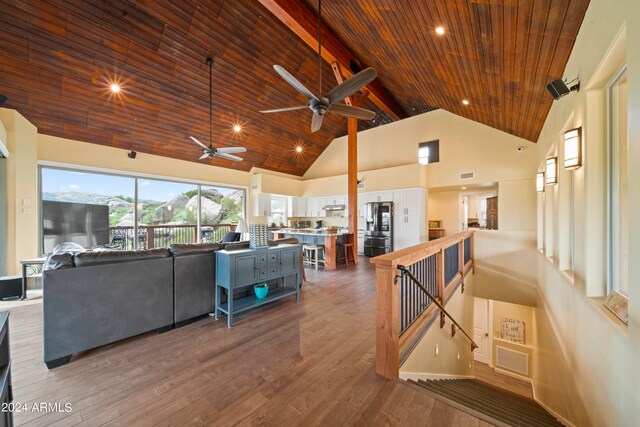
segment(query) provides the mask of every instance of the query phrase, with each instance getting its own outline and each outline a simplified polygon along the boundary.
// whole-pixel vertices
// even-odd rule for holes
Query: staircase
[[[435,397],[448,403],[455,402],[461,405],[460,409],[468,408],[477,413],[483,414],[487,416],[486,420],[497,425],[520,426],[562,426],[562,424],[537,403],[533,400],[477,380],[409,380],[410,383],[416,384],[436,395]]]

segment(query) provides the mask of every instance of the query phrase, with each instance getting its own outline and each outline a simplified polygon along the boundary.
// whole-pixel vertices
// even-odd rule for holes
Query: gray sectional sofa
[[[68,363],[74,354],[154,330],[163,331],[182,326],[213,311],[215,307],[215,252],[226,247],[228,250],[246,248],[249,243],[239,242],[226,245],[216,244],[192,244],[174,245],[169,249],[67,253],[59,253],[48,258],[43,273],[43,304],[44,360],[49,370]],[[239,298],[252,291],[248,290],[233,296]]]

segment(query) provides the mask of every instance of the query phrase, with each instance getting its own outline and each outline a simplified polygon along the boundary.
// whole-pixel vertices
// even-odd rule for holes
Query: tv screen
[[[43,247],[44,253],[50,253],[57,244],[65,242],[74,242],[86,248],[90,248],[107,244],[109,243],[109,207],[105,205],[100,205],[76,203],[53,201],[42,201]]]

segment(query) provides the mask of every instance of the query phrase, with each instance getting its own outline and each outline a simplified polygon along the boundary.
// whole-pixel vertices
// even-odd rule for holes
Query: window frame
[[[628,76],[627,71],[627,64],[625,63],[619,68],[611,78],[605,87],[606,99],[606,287],[607,295],[614,291],[621,293],[619,283],[614,283],[614,251],[613,247],[614,229],[614,221],[612,208],[613,204],[613,193],[612,189],[613,181],[613,149],[614,135],[613,116],[614,112],[612,106],[613,98],[612,91],[621,80]]]
[[[206,187],[219,187],[236,190],[241,190],[244,192],[243,203],[243,216],[245,220],[248,219],[248,203],[249,187],[245,186],[204,181],[185,178],[169,177],[160,175],[139,173],[124,171],[99,168],[89,166],[77,165],[45,161],[38,161],[38,175],[37,179],[38,187],[38,252],[43,255],[43,229],[42,206],[43,197],[42,174],[42,169],[52,169],[73,172],[80,172],[101,175],[122,177],[133,179],[134,183],[134,222],[137,230],[138,224],[138,180],[145,179],[182,184],[191,184],[197,186],[198,196],[200,196],[201,188]],[[198,202],[197,222],[198,242],[200,238],[200,218],[201,214],[200,209],[200,203]],[[137,237],[138,233],[134,233],[134,247],[138,247]]]

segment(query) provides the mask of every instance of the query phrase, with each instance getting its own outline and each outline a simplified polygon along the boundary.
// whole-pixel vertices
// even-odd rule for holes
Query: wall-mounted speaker
[[[559,79],[553,81],[547,85],[547,89],[551,94],[555,100],[557,100],[573,91],[579,91],[580,85],[579,81],[576,85],[569,87],[563,80]]]

